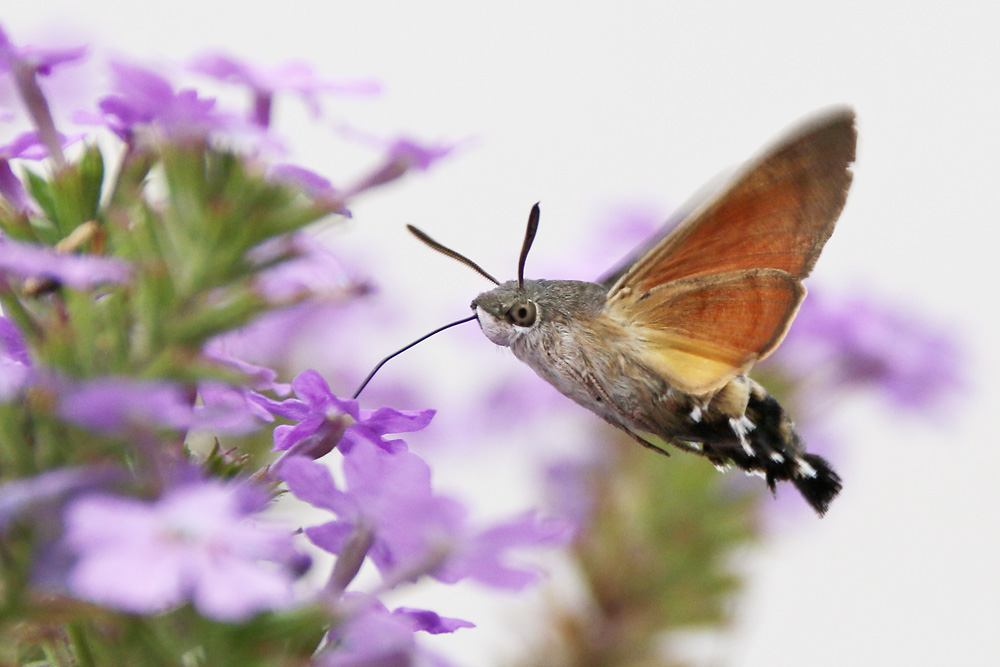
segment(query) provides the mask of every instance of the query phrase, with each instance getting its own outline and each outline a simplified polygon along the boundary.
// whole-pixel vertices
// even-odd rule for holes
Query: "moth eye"
[[[524,302],[517,304],[507,312],[507,318],[513,325],[524,327],[530,327],[535,323],[537,315],[537,309],[535,304],[529,300]]]

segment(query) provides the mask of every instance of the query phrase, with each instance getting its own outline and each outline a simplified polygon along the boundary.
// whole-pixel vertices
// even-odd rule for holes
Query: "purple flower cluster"
[[[434,492],[431,467],[398,436],[426,428],[434,410],[363,409],[356,400],[337,397],[317,371],[305,371],[284,385],[274,371],[230,355],[231,331],[164,352],[162,369],[138,357],[61,365],[44,344],[56,336],[45,329],[53,321],[72,321],[78,311],[67,309],[33,323],[34,302],[18,314],[28,337],[11,320],[0,318],[0,410],[23,410],[93,451],[68,460],[106,463],[27,472],[0,487],[0,531],[24,524],[38,526],[40,550],[32,585],[139,617],[160,614],[188,604],[200,617],[236,625],[269,611],[277,616],[306,606],[323,610],[329,632],[313,659],[317,665],[444,664],[420,650],[414,633],[450,633],[473,624],[422,609],[384,607],[381,596],[425,576],[450,585],[468,579],[500,589],[520,590],[537,579],[536,571],[516,558],[521,549],[559,545],[569,537],[566,525],[528,512],[494,525],[477,525],[459,500]],[[83,58],[85,49],[50,50],[15,47],[0,30],[0,77],[10,73],[36,127],[0,147],[0,215],[14,210],[18,225],[44,215],[58,219],[43,169],[23,170],[24,160],[50,160],[54,174],[83,175],[88,186],[114,190],[115,182],[94,182],[162,159],[168,150],[223,152],[250,165],[244,172],[286,185],[309,212],[347,214],[350,198],[431,166],[454,152],[452,143],[427,146],[406,138],[381,139],[353,131],[379,154],[373,165],[341,187],[302,165],[270,163],[269,156],[285,149],[273,126],[276,97],[291,92],[319,115],[323,96],[378,92],[374,82],[329,80],[300,62],[268,68],[213,54],[199,57],[188,69],[248,90],[251,108],[235,112],[213,97],[144,67],[121,61],[110,64],[112,90],[96,99],[96,111],[77,110],[71,120],[110,131],[119,141],[122,170],[94,167],[108,156],[103,146],[86,171],[62,150],[81,137],[58,134],[38,80],[56,66]],[[43,307],[72,295],[74,308],[109,306],[124,324],[134,311],[113,309],[133,298],[157,298],[157,255],[147,262],[140,245],[127,246],[129,263],[114,255],[121,249],[99,203],[82,210],[94,235],[34,244],[19,234],[0,238],[0,280],[51,282]],[[348,305],[371,288],[329,251],[294,229],[255,241],[243,256],[243,287],[255,299],[278,308],[316,301]],[[311,564],[294,546],[295,528],[266,512],[282,485],[290,495],[329,514],[327,519],[300,531],[314,546],[336,557],[319,591],[299,579]],[[148,211],[157,224],[170,225],[170,215],[157,216],[187,193],[145,192],[144,172],[116,196],[141,198],[112,212],[123,230],[133,210]],[[260,470],[229,438],[257,438],[271,424],[275,460]],[[186,459],[191,431],[218,438],[200,469]],[[382,576],[375,590],[363,590],[355,578],[367,562]],[[136,331],[108,335],[108,341],[131,341]],[[162,184],[169,189],[187,186],[184,177]]]
[[[296,397],[270,406],[274,414],[299,421],[297,425],[275,428],[275,449],[287,451],[274,469],[295,496],[338,517],[323,525],[306,529],[306,535],[318,546],[343,558],[346,550],[359,544],[387,580],[424,573],[451,584],[468,577],[495,587],[520,589],[535,579],[532,572],[503,564],[503,555],[511,548],[559,543],[569,536],[561,523],[540,521],[531,514],[480,532],[469,526],[465,508],[456,500],[432,493],[430,467],[399,439],[385,439],[387,434],[415,431],[427,427],[434,411],[405,412],[383,407],[374,411],[359,411],[356,401],[337,398],[316,371],[305,371],[292,382]],[[338,488],[328,468],[314,461],[336,448],[343,456],[344,489]]]
[[[537,579],[535,571],[509,563],[510,552],[527,547],[551,546],[566,542],[570,530],[563,522],[541,520],[530,513],[482,530],[470,525],[465,507],[457,500],[436,494],[431,487],[431,468],[402,441],[385,436],[424,429],[429,423],[434,411],[400,411],[385,407],[372,411],[360,410],[357,401],[337,398],[316,371],[306,371],[293,380],[294,398],[266,403],[275,415],[298,423],[275,428],[275,450],[286,452],[272,468],[272,474],[284,480],[293,496],[334,515],[331,521],[304,529],[311,543],[338,557],[326,593],[338,597],[348,588],[364,561],[369,559],[381,573],[385,590],[426,575],[449,584],[469,578],[492,587],[519,590]],[[414,651],[413,631],[446,632],[471,625],[463,621],[442,619],[430,611],[398,610],[390,614],[380,604],[368,602],[352,614],[351,620],[330,632],[338,650],[324,652],[321,665],[371,664],[351,660],[395,660]],[[316,460],[338,450],[344,482],[338,485],[328,466]],[[350,608],[351,594],[343,600]]]
[[[184,141],[201,140],[211,136],[226,136],[270,143],[270,139],[256,127],[246,122],[236,114],[219,110],[214,99],[202,97],[194,88],[175,91],[173,85],[164,77],[148,69],[125,63],[111,63],[115,92],[99,101],[100,114],[81,112],[75,115],[77,121],[104,125],[130,145],[140,139]]]
[[[281,608],[293,603],[292,584],[303,569],[303,558],[293,549],[291,533],[281,525],[268,523],[259,515],[267,496],[243,485],[207,480],[176,486],[152,502],[105,494],[82,496],[69,505],[66,512],[66,544],[77,559],[68,575],[68,588],[78,597],[134,613],[151,615],[190,600],[205,617],[231,622],[241,621],[262,610]]]

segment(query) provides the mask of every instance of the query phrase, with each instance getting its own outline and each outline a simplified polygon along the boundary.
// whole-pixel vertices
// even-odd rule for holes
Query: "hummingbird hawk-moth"
[[[754,159],[673,228],[663,232],[597,282],[523,279],[524,264],[538,225],[539,207],[533,206],[515,280],[501,283],[463,256],[439,244],[411,226],[410,230],[430,246],[471,266],[498,286],[472,300],[474,317],[489,341],[505,347],[563,394],[656,451],[664,453],[662,442],[705,457],[718,466],[733,466],[762,475],[773,492],[777,481],[791,481],[820,516],[841,489],[841,480],[822,457],[807,452],[788,414],[762,386],[747,376],[753,365],[773,352],[785,336],[806,293],[802,281],[812,269],[846,201],[856,143],[853,111],[838,107],[805,122]]]

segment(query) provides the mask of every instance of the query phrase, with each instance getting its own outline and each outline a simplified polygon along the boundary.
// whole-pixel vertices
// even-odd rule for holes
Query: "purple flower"
[[[566,459],[549,465],[546,470],[545,483],[545,497],[553,512],[578,530],[588,526],[593,516],[595,502],[592,479],[602,473],[601,469],[607,469],[608,464],[600,461],[596,459],[588,461]]]
[[[368,174],[343,192],[346,198],[395,180],[412,170],[426,171],[436,162],[449,155],[457,148],[457,144],[427,146],[406,138],[401,138],[390,141],[384,141],[350,128],[341,128],[342,132],[348,136],[377,147],[384,151],[382,161]]]
[[[434,574],[435,578],[446,583],[452,583],[468,578],[491,587],[512,590],[521,590],[538,579],[538,573],[534,570],[512,565],[507,562],[511,550],[529,547],[558,546],[567,543],[573,534],[569,525],[561,521],[539,519],[532,511],[479,532],[467,532],[463,539],[458,540],[452,554]]]
[[[413,631],[423,631],[432,634],[439,634],[452,633],[461,628],[473,628],[475,624],[460,619],[443,617],[432,611],[406,607],[398,607],[391,613],[398,618],[404,619],[410,626]]]
[[[44,48],[32,46],[18,48],[9,39],[4,30],[0,26],[0,74],[9,71],[19,65],[27,67],[32,71],[44,75],[51,75],[52,68],[60,64],[80,59],[86,54],[87,48],[82,46],[69,48]]]
[[[202,404],[194,407],[191,427],[233,434],[240,434],[256,431],[265,423],[273,422],[274,417],[261,403],[260,394],[243,386],[211,381],[203,381],[198,384],[197,392]]]
[[[58,505],[66,498],[84,491],[89,491],[105,485],[121,476],[121,471],[107,466],[85,466],[51,470],[30,478],[12,480],[0,485],[0,532],[4,531],[10,522],[28,513],[39,514],[51,509],[54,504]]]
[[[934,330],[916,317],[885,306],[865,297],[834,298],[821,292],[814,292],[805,300],[795,323],[773,360],[774,364],[808,380],[822,392],[870,387],[877,388],[902,408],[924,410],[952,394],[962,384],[960,354],[954,338],[946,333]]]
[[[184,430],[199,428],[239,434],[254,430],[260,424],[245,400],[229,400],[219,397],[219,393],[211,383],[207,384],[207,393],[215,399],[212,405],[195,406],[193,393],[172,382],[144,380],[120,377],[103,377],[65,386],[57,390],[60,396],[59,414],[65,419],[95,431],[110,433],[120,433],[132,428],[146,429],[157,428]]]
[[[244,135],[260,141],[269,141],[262,132],[231,114],[217,111],[215,100],[200,97],[194,89],[185,89],[176,93],[168,80],[150,70],[123,63],[113,63],[112,67],[115,83],[116,94],[103,98],[98,105],[104,115],[78,114],[78,121],[104,124],[126,142],[133,142],[137,132],[152,132],[154,136],[177,140],[202,140],[213,134]]]
[[[79,498],[66,509],[66,544],[78,558],[67,579],[71,592],[81,598],[133,613],[153,614],[190,600],[202,615],[221,621],[238,622],[258,612],[283,607],[291,603],[294,574],[302,559],[292,548],[290,531],[260,522],[254,513],[262,507],[261,496],[248,487],[211,480],[179,486],[150,502],[118,496],[92,495]]]
[[[18,211],[25,212],[29,212],[33,210],[32,202],[21,182],[13,172],[7,159],[0,159],[0,197],[6,200]]]
[[[0,401],[6,401],[18,394],[30,382],[32,374],[32,365],[22,336],[20,332],[10,319],[0,316]]]
[[[465,621],[441,617],[433,612],[399,607],[391,613],[379,601],[371,600],[360,613],[333,628],[328,635],[329,643],[316,657],[316,663],[322,667],[365,667],[377,665],[388,667],[443,667],[447,664],[439,658],[420,649],[414,638],[414,631],[423,631],[436,634],[474,625]]]
[[[380,89],[378,83],[370,80],[340,81],[325,79],[317,75],[310,64],[303,62],[289,62],[273,67],[257,66],[229,56],[209,53],[196,58],[190,67],[194,71],[211,76],[222,81],[242,84],[250,88],[254,97],[254,121],[265,128],[270,124],[271,107],[274,95],[282,90],[299,94],[315,116],[320,114],[318,95],[322,93],[361,94],[376,94]]]
[[[10,72],[15,82],[17,89],[43,140],[55,162],[60,165],[65,162],[59,139],[48,103],[37,82],[37,76],[50,74],[54,66],[79,59],[84,55],[86,49],[82,47],[67,49],[44,49],[33,47],[17,48],[0,27],[0,73]]]
[[[342,261],[324,245],[309,234],[299,233],[275,239],[255,249],[253,259],[266,261],[271,259],[270,255],[283,255],[291,257],[258,274],[257,289],[270,303],[277,305],[291,303],[310,296],[319,296],[326,302],[344,300],[357,295],[359,290],[365,290],[365,282],[351,273]]]
[[[357,442],[368,441],[388,451],[402,451],[407,447],[402,440],[385,440],[382,435],[417,431],[426,427],[435,414],[435,410],[411,411],[400,411],[385,407],[372,411],[361,411],[356,400],[336,398],[320,374],[311,369],[297,375],[292,384],[296,397],[281,402],[267,401],[268,409],[274,414],[299,423],[277,426],[274,433],[275,451],[284,451],[310,437],[320,437],[325,444],[317,443],[310,450],[318,452],[317,458],[337,446],[345,455]]]
[[[354,558],[344,552],[356,530],[369,531],[370,537],[367,554],[385,576],[400,568],[424,560],[436,566],[438,547],[448,543],[464,511],[456,501],[433,496],[430,483],[430,469],[422,459],[406,450],[390,454],[363,439],[344,458],[345,491],[339,490],[326,466],[300,456],[290,457],[281,462],[276,473],[284,479],[293,495],[310,504],[333,512],[338,518],[325,524],[305,529],[308,538],[323,549],[340,556]]]
[[[115,258],[90,255],[61,253],[48,247],[17,241],[7,238],[0,238],[0,272],[13,274],[23,278],[45,278],[79,289],[87,289],[101,283],[126,283],[130,277],[130,267],[125,261]]]
[[[247,386],[251,389],[257,391],[271,391],[280,396],[288,395],[291,391],[291,384],[277,382],[277,372],[272,369],[250,363],[231,355],[223,349],[223,343],[218,339],[206,345],[205,352],[206,356],[232,368],[243,374],[247,379]]]
[[[18,135],[5,145],[0,146],[0,159],[5,160],[15,159],[42,160],[48,156],[49,152],[40,135],[37,131],[28,131]],[[64,148],[82,139],[84,135],[78,134],[68,137],[59,133],[59,137],[62,147]]]
[[[39,131],[23,132],[7,144],[0,147],[0,195],[14,205],[17,210],[24,212],[31,212],[34,207],[21,182],[14,173],[9,163],[10,159],[19,159],[40,160],[48,156],[49,151]],[[57,134],[60,145],[64,148],[68,145],[80,139],[83,135],[76,135],[70,138],[61,134]]]
[[[345,207],[343,195],[328,179],[306,168],[292,164],[285,163],[269,166],[267,173],[270,179],[301,189],[306,195],[314,200],[315,204],[324,208],[331,213],[351,217],[351,212]]]
[[[274,422],[274,417],[267,407],[273,402],[257,392],[268,391],[280,396],[287,396],[291,391],[291,384],[277,382],[277,373],[272,369],[248,363],[224,352],[222,341],[216,340],[205,347],[206,356],[238,371],[246,377],[246,383],[234,386],[218,382],[204,382],[199,384],[198,393],[206,409],[222,412],[231,412],[234,416],[250,414],[264,422]]]
[[[494,587],[519,590],[536,578],[535,572],[505,564],[510,549],[564,543],[569,537],[567,526],[559,521],[544,522],[529,514],[479,532],[468,527],[465,508],[454,499],[433,495],[430,484],[430,470],[424,461],[412,453],[403,451],[390,454],[366,441],[360,441],[344,458],[345,491],[337,488],[329,471],[322,465],[301,457],[291,457],[282,463],[278,473],[287,483],[293,495],[313,505],[333,512],[338,518],[325,524],[305,529],[308,538],[323,549],[343,557],[353,535],[359,530],[370,531],[368,556],[388,580],[404,572],[409,578],[426,573],[448,584],[468,577]]]

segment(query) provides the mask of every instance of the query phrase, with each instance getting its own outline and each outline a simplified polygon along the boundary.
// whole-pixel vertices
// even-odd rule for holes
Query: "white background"
[[[846,489],[824,521],[805,520],[779,533],[745,564],[753,577],[733,634],[690,645],[706,662],[749,666],[987,664],[994,655],[998,597],[997,474],[997,217],[1000,45],[996,5],[965,0],[942,3],[777,0],[765,2],[614,3],[541,1],[496,3],[448,2],[225,2],[178,0],[163,3],[51,0],[45,3],[7,2],[0,19],[15,40],[45,43],[57,36],[100,44],[155,62],[182,59],[212,46],[265,63],[303,57],[331,75],[376,76],[387,86],[382,100],[345,106],[343,116],[385,135],[398,127],[427,140],[473,139],[454,159],[383,194],[357,203],[351,234],[373,238],[399,256],[399,290],[416,287],[428,303],[426,321],[409,323],[408,332],[428,331],[452,312],[458,318],[484,283],[469,271],[420,248],[401,229],[409,221],[474,257],[503,280],[512,276],[527,208],[541,198],[544,210],[536,252],[551,257],[611,205],[634,202],[668,212],[714,175],[748,157],[800,116],[832,103],[851,103],[859,113],[860,140],[854,188],[840,224],[814,274],[814,281],[846,291],[860,290],[921,312],[955,332],[966,344],[971,382],[949,413],[924,421],[899,418],[872,405],[850,410],[843,427],[854,435],[838,463]],[[486,629],[448,639],[464,665],[490,665],[503,650],[502,632]],[[318,170],[337,172],[319,144],[299,155]],[[448,364],[447,343],[419,355],[423,363]],[[486,350],[479,364],[514,363]],[[461,605],[440,611],[462,617]],[[389,266],[371,267],[381,278]]]

